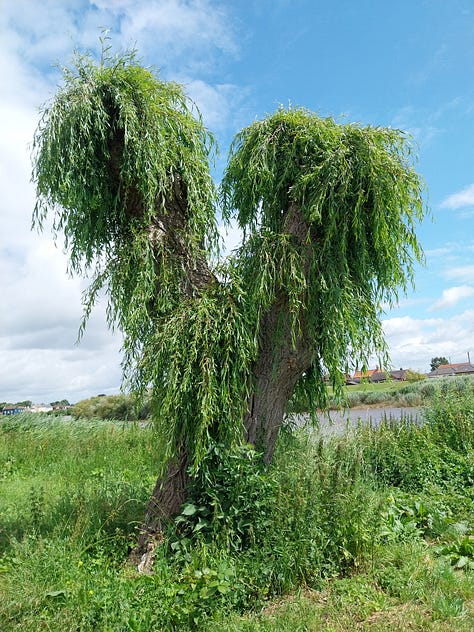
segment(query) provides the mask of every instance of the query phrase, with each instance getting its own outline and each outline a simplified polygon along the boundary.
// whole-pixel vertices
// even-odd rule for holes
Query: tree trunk
[[[263,451],[266,465],[271,462],[279,432],[282,424],[289,400],[300,377],[310,367],[312,355],[308,345],[301,339],[292,346],[288,311],[286,301],[281,301],[266,315],[262,328],[261,349],[254,368],[254,391],[249,403],[249,409],[244,422],[247,441]]]
[[[265,464],[270,464],[289,400],[300,377],[311,366],[312,350],[304,336],[300,336],[293,345],[288,299],[283,289],[263,319],[260,329],[260,347],[258,357],[253,368],[254,385],[244,422],[245,440],[263,451]],[[188,457],[183,447],[178,459],[171,463],[165,476],[157,481],[149,502],[137,546],[130,556],[132,561],[140,560],[145,571],[153,556],[154,547],[160,540],[164,523],[178,513],[186,498],[186,487],[189,480],[187,473]],[[150,237],[159,241],[161,233],[174,240],[179,234],[178,227],[184,219],[185,204],[183,190],[178,187],[175,191],[173,203],[175,212],[172,221],[166,224],[162,218],[157,219],[156,226],[150,230]],[[298,244],[304,249],[308,225],[297,208],[291,205],[284,222],[284,232],[292,234]],[[192,289],[183,293],[199,292],[206,286],[217,281],[204,260],[194,260],[193,270],[187,270]],[[180,254],[182,243],[177,238],[173,250]]]
[[[134,565],[146,569],[153,558],[155,546],[162,541],[163,526],[174,516],[178,514],[181,507],[186,499],[186,489],[189,479],[187,471],[188,457],[183,446],[179,452],[179,457],[170,462],[165,475],[157,480],[151,497],[148,503],[143,523],[141,527],[137,544],[130,554],[129,559]]]
[[[248,412],[244,421],[247,441],[263,450],[265,463],[269,464],[272,459],[277,438],[282,424],[289,400],[300,377],[311,365],[313,350],[304,335],[299,335],[293,345],[288,297],[282,289],[269,311],[263,318],[261,330],[259,355],[254,367],[253,374],[255,379],[253,394],[250,399]],[[307,241],[309,230],[309,225],[297,205],[291,204],[283,222],[282,232],[291,235],[303,254],[307,251]],[[303,265],[307,270],[309,263],[308,257],[303,256]],[[300,328],[304,331],[304,322]]]

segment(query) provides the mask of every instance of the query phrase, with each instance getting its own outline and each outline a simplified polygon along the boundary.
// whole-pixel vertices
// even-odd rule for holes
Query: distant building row
[[[471,363],[467,362],[468,363],[446,364],[442,364],[436,369],[427,374],[427,377],[432,378],[438,377],[453,376],[474,375],[474,367]]]
[[[407,377],[407,371],[401,368],[399,370],[383,371],[377,367],[374,369],[370,369],[363,371],[356,371],[353,376],[346,376],[346,384],[351,385],[359,384],[362,381],[374,383],[384,382],[388,380],[401,381],[405,381]]]
[[[346,380],[347,385],[353,385],[358,384],[362,381],[374,383],[383,382],[387,380],[400,381],[405,381],[407,378],[407,370],[401,369],[393,371],[383,371],[378,368],[362,371],[358,371],[352,376],[347,375]],[[474,375],[474,365],[468,362],[467,363],[449,364],[440,365],[437,369],[425,375],[429,378],[469,375]]]
[[[53,410],[67,410],[71,406],[52,406],[44,404],[40,404],[36,405],[32,405],[28,407],[19,405],[7,405],[2,408],[2,415],[7,416],[17,414],[24,412],[40,413],[44,413],[49,412]]]

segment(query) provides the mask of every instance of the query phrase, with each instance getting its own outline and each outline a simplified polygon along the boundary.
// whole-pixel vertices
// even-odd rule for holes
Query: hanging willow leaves
[[[51,103],[45,106],[33,142],[33,177],[38,191],[33,223],[41,229],[48,214],[52,215],[55,234],[63,234],[72,272],[92,279],[84,297],[84,324],[101,292],[108,296],[108,322],[124,333],[124,370],[128,386],[139,392],[151,390],[155,423],[161,436],[162,470],[185,450],[184,462],[196,475],[215,443],[233,446],[253,437],[250,427],[269,427],[258,435],[264,444],[275,440],[287,400],[297,387],[306,393],[313,407],[325,401],[323,377],[326,372],[338,384],[351,364],[366,364],[371,353],[386,354],[380,318],[382,303],[392,304],[413,279],[413,265],[423,257],[414,230],[423,215],[422,185],[413,168],[409,145],[403,133],[396,130],[337,123],[302,109],[282,109],[237,134],[218,196],[208,169],[215,143],[179,85],[161,80],[157,71],[141,67],[133,53],[111,57],[107,52],[97,64],[91,57],[77,55],[73,67],[64,69],[64,81]],[[236,221],[244,233],[243,244],[226,259],[219,259],[216,216],[220,210],[226,221]],[[258,400],[268,383],[276,388],[259,408]],[[270,353],[270,363],[261,360]]]
[[[393,304],[413,280],[414,262],[422,260],[422,253],[415,234],[415,226],[423,218],[422,184],[412,166],[411,149],[404,134],[397,130],[351,124],[342,125],[302,109],[280,109],[275,114],[253,124],[238,134],[233,144],[221,191],[222,204],[227,218],[235,217],[246,238],[237,256],[253,305],[269,305],[275,295],[286,295],[292,319],[291,331],[295,334],[302,331],[314,350],[313,373],[319,379],[325,369],[334,377],[341,377],[351,363],[367,364],[370,354],[377,353],[386,358],[380,318],[383,303]]]

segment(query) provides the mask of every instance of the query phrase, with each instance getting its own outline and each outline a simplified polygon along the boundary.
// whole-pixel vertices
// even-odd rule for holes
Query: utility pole
[[[471,360],[470,362],[470,353],[471,352],[467,351],[468,362],[470,365]]]

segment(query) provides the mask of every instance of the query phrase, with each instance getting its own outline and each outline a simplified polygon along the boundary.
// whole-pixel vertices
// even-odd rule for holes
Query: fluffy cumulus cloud
[[[139,35],[142,42],[146,47],[158,47],[159,52],[167,59],[171,56],[187,56],[189,64],[195,67],[205,65],[210,61],[214,51],[218,50],[223,53],[236,54],[237,48],[230,27],[229,19],[222,4],[205,0],[166,0],[138,3],[134,0],[121,1],[120,11],[123,16],[121,31],[127,40]],[[114,11],[115,2],[111,1],[107,3],[110,10]]]
[[[212,85],[202,80],[188,80],[185,78],[180,81],[184,86],[186,92],[193,102],[197,104],[204,123],[208,129],[214,132],[222,131],[230,124],[231,127],[241,127],[235,119],[245,97],[245,91],[232,84],[222,84]]]
[[[82,313],[81,300],[85,282],[67,277],[67,258],[53,242],[47,228],[42,235],[31,231],[31,220],[35,199],[34,187],[31,181],[31,143],[39,115],[39,107],[54,94],[60,73],[55,64],[68,62],[74,48],[97,50],[102,26],[110,27],[113,47],[125,49],[135,45],[151,64],[164,67],[165,79],[193,78],[189,91],[206,118],[207,125],[224,126],[237,97],[236,89],[230,84],[213,85],[208,71],[220,55],[236,55],[237,49],[230,21],[223,8],[210,0],[163,0],[150,2],[133,0],[49,0],[39,3],[28,0],[3,3],[0,18],[0,169],[0,279],[5,308],[0,311],[0,401],[19,401],[25,399],[47,402],[64,398],[74,401],[102,392],[117,392],[121,382],[120,353],[121,337],[107,330],[104,305],[100,304],[93,313],[84,337],[78,346],[76,340]]]
[[[433,305],[429,310],[434,311],[454,306],[461,301],[474,295],[474,287],[465,285],[460,286],[455,286],[443,290],[441,298],[433,304]]]
[[[474,340],[474,309],[469,309],[450,318],[415,319],[409,316],[390,318],[384,320],[384,330],[390,350],[393,366],[413,369],[425,372],[429,371],[429,359],[436,356],[446,356],[454,362],[466,361],[466,353],[471,350],[466,347],[466,341]],[[424,359],[424,364],[419,360]]]

